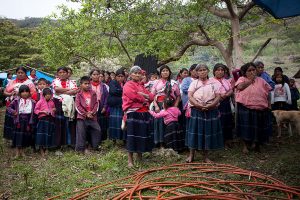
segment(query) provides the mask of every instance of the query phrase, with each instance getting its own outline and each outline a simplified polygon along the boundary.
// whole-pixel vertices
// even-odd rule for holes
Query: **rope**
[[[49,199],[65,198],[69,195],[73,195],[68,199],[76,200],[85,199],[92,195],[93,197],[98,196],[104,198],[102,194],[107,194],[106,199],[120,200],[127,199],[155,199],[159,200],[192,199],[217,199],[232,200],[255,199],[289,199],[300,198],[300,188],[288,186],[282,182],[269,176],[256,172],[242,169],[234,166],[223,164],[191,163],[177,164],[155,168],[140,172],[124,178],[112,181],[108,183],[95,186],[71,193],[61,194]],[[120,191],[117,195],[115,191]]]

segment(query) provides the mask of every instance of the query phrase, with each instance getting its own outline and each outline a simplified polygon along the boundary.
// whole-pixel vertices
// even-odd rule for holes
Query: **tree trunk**
[[[240,29],[240,25],[239,18],[232,18],[231,21],[232,34],[233,42],[233,49],[232,54],[233,64],[233,68],[231,69],[238,68],[239,68],[244,64],[243,59],[243,51],[241,46]]]

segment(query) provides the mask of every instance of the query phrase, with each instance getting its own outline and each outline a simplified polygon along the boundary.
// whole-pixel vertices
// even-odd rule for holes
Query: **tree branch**
[[[252,1],[250,2],[244,6],[240,12],[239,13],[238,15],[240,22],[248,12],[248,11],[254,7],[255,5],[256,4]]]
[[[159,67],[170,62],[179,60],[184,54],[188,48],[194,45],[203,46],[208,46],[211,44],[208,41],[204,40],[193,39],[185,43],[175,54],[175,55],[163,60],[159,61],[158,63],[158,67]]]
[[[89,58],[82,56],[78,54],[75,54],[74,56],[85,60],[89,62],[88,63],[92,65],[93,67],[97,67]]]
[[[130,62],[133,62],[132,58],[130,57],[129,53],[126,48],[123,42],[120,38],[118,34],[114,31],[113,30],[114,36],[119,42],[122,48],[126,54]]]
[[[229,13],[224,9],[220,10],[222,9],[217,9],[216,7],[212,6],[208,6],[206,5],[205,7],[210,13],[219,17],[229,19],[231,18]]]
[[[204,29],[204,27],[200,24],[199,23],[198,27],[200,30],[202,34],[203,34],[207,41],[210,41],[211,40],[207,33]]]
[[[226,4],[228,10],[232,18],[233,18],[237,17],[236,13],[234,11],[233,6],[231,0],[224,0],[224,1]]]
[[[269,38],[259,49],[252,60],[250,61],[253,62],[254,62],[254,61],[260,54],[264,48],[268,45],[272,38]]]

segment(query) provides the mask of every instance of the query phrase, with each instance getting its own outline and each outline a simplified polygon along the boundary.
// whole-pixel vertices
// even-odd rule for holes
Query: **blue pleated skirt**
[[[153,118],[151,116],[148,112],[131,112],[127,114],[127,138],[126,147],[129,152],[133,152],[138,153],[148,152],[152,151],[153,147],[154,147],[153,138],[153,126],[151,126]]]
[[[222,129],[220,119],[220,115],[218,109],[211,110],[206,112],[200,111],[194,108],[191,108],[191,116],[189,120],[188,132],[188,136],[186,144],[190,149],[207,150],[212,150],[223,149],[224,147],[224,143]]]

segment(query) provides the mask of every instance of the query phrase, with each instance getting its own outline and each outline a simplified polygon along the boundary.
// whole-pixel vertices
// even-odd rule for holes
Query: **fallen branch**
[[[250,61],[253,62],[254,62],[254,61],[261,53],[264,48],[268,45],[272,38],[269,38],[259,49],[252,60]]]

